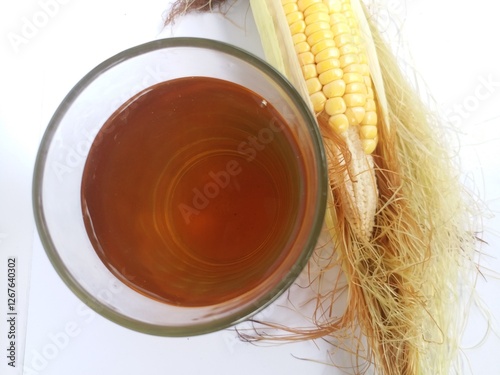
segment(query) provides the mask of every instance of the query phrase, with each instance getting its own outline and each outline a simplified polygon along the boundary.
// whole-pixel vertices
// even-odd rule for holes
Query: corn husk
[[[353,194],[358,201],[353,203],[346,199],[343,190],[356,186],[352,174],[343,174],[342,164],[349,169],[358,156],[348,147],[352,158],[341,158],[345,153],[343,144],[333,137],[322,119],[318,118],[329,160],[332,192],[327,218],[333,249],[328,256],[322,246],[311,262],[317,263],[311,276],[317,297],[310,327],[287,327],[274,323],[270,325],[283,331],[281,338],[289,340],[328,338],[335,348],[353,354],[352,373],[361,373],[372,365],[379,374],[441,374],[458,373],[460,333],[467,314],[467,302],[477,274],[474,259],[476,241],[474,224],[475,204],[461,185],[457,168],[453,161],[440,120],[431,113],[400,68],[396,59],[371,22],[359,0],[353,0],[352,5],[362,29],[367,47],[371,73],[379,106],[379,145],[371,162],[361,161],[377,189],[372,231],[369,236],[363,235],[352,218],[352,206],[361,207],[355,214],[361,215],[366,202],[361,194]],[[284,74],[308,100],[293,49],[293,45],[279,0],[250,0],[252,9],[268,61]],[[346,309],[339,315],[332,306],[347,293]],[[340,277],[327,277],[333,269],[341,269]]]

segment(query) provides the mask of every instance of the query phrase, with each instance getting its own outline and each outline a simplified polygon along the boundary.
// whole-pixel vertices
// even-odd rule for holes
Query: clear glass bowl
[[[316,245],[323,223],[326,205],[327,173],[322,141],[313,116],[300,96],[287,80],[265,62],[241,49],[217,41],[194,38],[170,38],[150,42],[124,51],[103,62],[85,76],[69,93],[55,112],[42,139],[35,166],[33,193],[34,212],[39,235],[49,258],[61,278],[80,299],[101,315],[123,326],[145,333],[166,336],[190,336],[220,330],[242,321],[267,306],[289,287],[303,269]],[[193,307],[176,306],[149,298],[126,285],[105,266],[94,250],[85,230],[80,199],[82,176],[87,155],[99,129],[116,109],[140,91],[160,82],[186,76],[201,76],[219,78],[239,84],[255,92],[276,108],[289,123],[291,131],[300,142],[300,157],[305,165],[301,195],[304,214],[292,241],[292,246],[285,260],[259,287],[245,294],[211,306]]]

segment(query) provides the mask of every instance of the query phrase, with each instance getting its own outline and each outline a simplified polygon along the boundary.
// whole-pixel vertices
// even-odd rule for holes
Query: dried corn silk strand
[[[173,24],[176,18],[191,12],[204,12],[216,10],[222,10],[221,6],[227,1],[225,0],[176,0],[171,6],[165,19],[165,25]]]

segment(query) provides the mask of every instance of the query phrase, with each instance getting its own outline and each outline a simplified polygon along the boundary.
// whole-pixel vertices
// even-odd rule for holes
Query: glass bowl
[[[195,38],[171,38],[154,41],[128,49],[106,60],[91,71],[69,92],[52,117],[41,142],[35,166],[33,192],[34,215],[41,240],[52,265],[65,283],[87,305],[103,316],[123,326],[145,333],[164,336],[191,336],[223,329],[241,322],[270,304],[291,285],[307,263],[315,247],[322,228],[326,205],[327,173],[322,141],[313,116],[300,96],[287,80],[265,62],[243,50],[217,41]],[[128,279],[127,272],[110,265],[91,239],[92,226],[85,219],[82,195],[87,158],[110,130],[103,127],[111,116],[139,93],[147,93],[152,86],[182,78],[195,79],[206,77],[231,83],[250,90],[261,98],[260,106],[270,106],[277,111],[277,116],[285,120],[289,140],[297,146],[294,153],[285,155],[287,167],[270,172],[269,176],[285,174],[294,169],[300,172],[298,179],[293,181],[295,192],[292,198],[294,209],[287,214],[288,231],[284,241],[274,242],[265,249],[265,254],[276,254],[263,270],[258,271],[245,264],[245,256],[225,263],[226,273],[232,275],[220,285],[233,290],[226,298],[210,301],[194,300],[200,294],[195,280],[188,286],[179,284],[186,298],[181,302],[158,297],[153,293],[148,293],[147,286],[137,287],[133,277]],[[242,279],[253,277],[258,273],[258,281],[240,292],[232,287]],[[179,269],[187,267],[193,278],[199,277],[190,264],[175,264],[175,259],[171,258],[166,268]],[[257,135],[262,136],[260,147],[266,146],[274,134],[264,130]],[[130,244],[125,259],[133,259],[136,248]],[[271,238],[282,228],[277,226],[266,236]],[[227,165],[230,173],[238,171],[236,164]],[[131,108],[141,107],[141,101],[137,101]],[[120,227],[111,227],[109,231],[121,231]],[[177,285],[177,280],[171,279],[167,284]],[[212,181],[212,188],[222,190],[223,185],[216,187]],[[246,183],[250,190],[254,188],[251,181]],[[94,191],[100,192],[101,186],[93,186]],[[206,194],[215,193],[207,187]],[[148,171],[149,165],[139,166]],[[256,204],[256,211],[263,208]],[[278,201],[275,206],[285,205]],[[233,263],[240,265],[231,269]],[[211,277],[218,276],[215,270]],[[151,214],[145,208],[145,215]]]

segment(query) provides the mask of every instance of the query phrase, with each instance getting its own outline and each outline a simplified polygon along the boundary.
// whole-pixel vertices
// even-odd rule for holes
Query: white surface
[[[21,263],[18,267],[19,278],[27,281],[31,275],[24,374],[76,375],[83,374],[235,374],[335,374],[339,371],[316,362],[297,360],[294,356],[325,361],[325,352],[321,343],[304,343],[274,347],[259,347],[240,342],[230,330],[199,337],[175,339],[152,337],[123,329],[96,315],[71,294],[50,265],[34,231],[31,209],[31,178],[33,163],[41,135],[57,105],[76,82],[99,62],[124,49],[162,36],[189,35],[220,39],[246,48],[261,56],[261,51],[251,14],[244,0],[235,5],[226,17],[218,15],[191,16],[181,20],[172,28],[162,31],[162,17],[169,0],[142,1],[120,0],[26,0],[17,2],[3,2],[0,9],[0,104],[0,276],[4,274],[8,255],[17,254]],[[490,244],[483,246],[482,269],[486,277],[478,282],[478,294],[486,303],[491,313],[493,328],[499,331],[500,305],[498,298],[500,283],[495,273],[500,273],[498,229],[500,206],[500,130],[498,123],[500,111],[500,55],[496,40],[500,32],[496,3],[488,0],[477,0],[472,7],[469,1],[388,0],[380,2],[379,21],[395,38],[397,28],[402,26],[402,36],[411,50],[415,65],[432,91],[442,110],[461,132],[463,172],[490,209],[491,217],[485,219],[483,238]],[[500,374],[500,339],[493,333],[487,336],[482,346],[464,350],[473,374]],[[5,350],[7,343],[5,319],[6,296],[0,293],[0,374],[21,374],[22,347],[18,347],[18,367],[13,370],[6,365]],[[465,337],[464,346],[471,347],[480,342],[486,330],[486,323],[479,313],[473,312]],[[26,285],[20,284],[18,292],[18,311],[27,308]],[[18,333],[23,335],[26,313],[19,315]],[[4,294],[5,281],[0,279],[0,291]],[[31,250],[34,262],[29,264]]]

